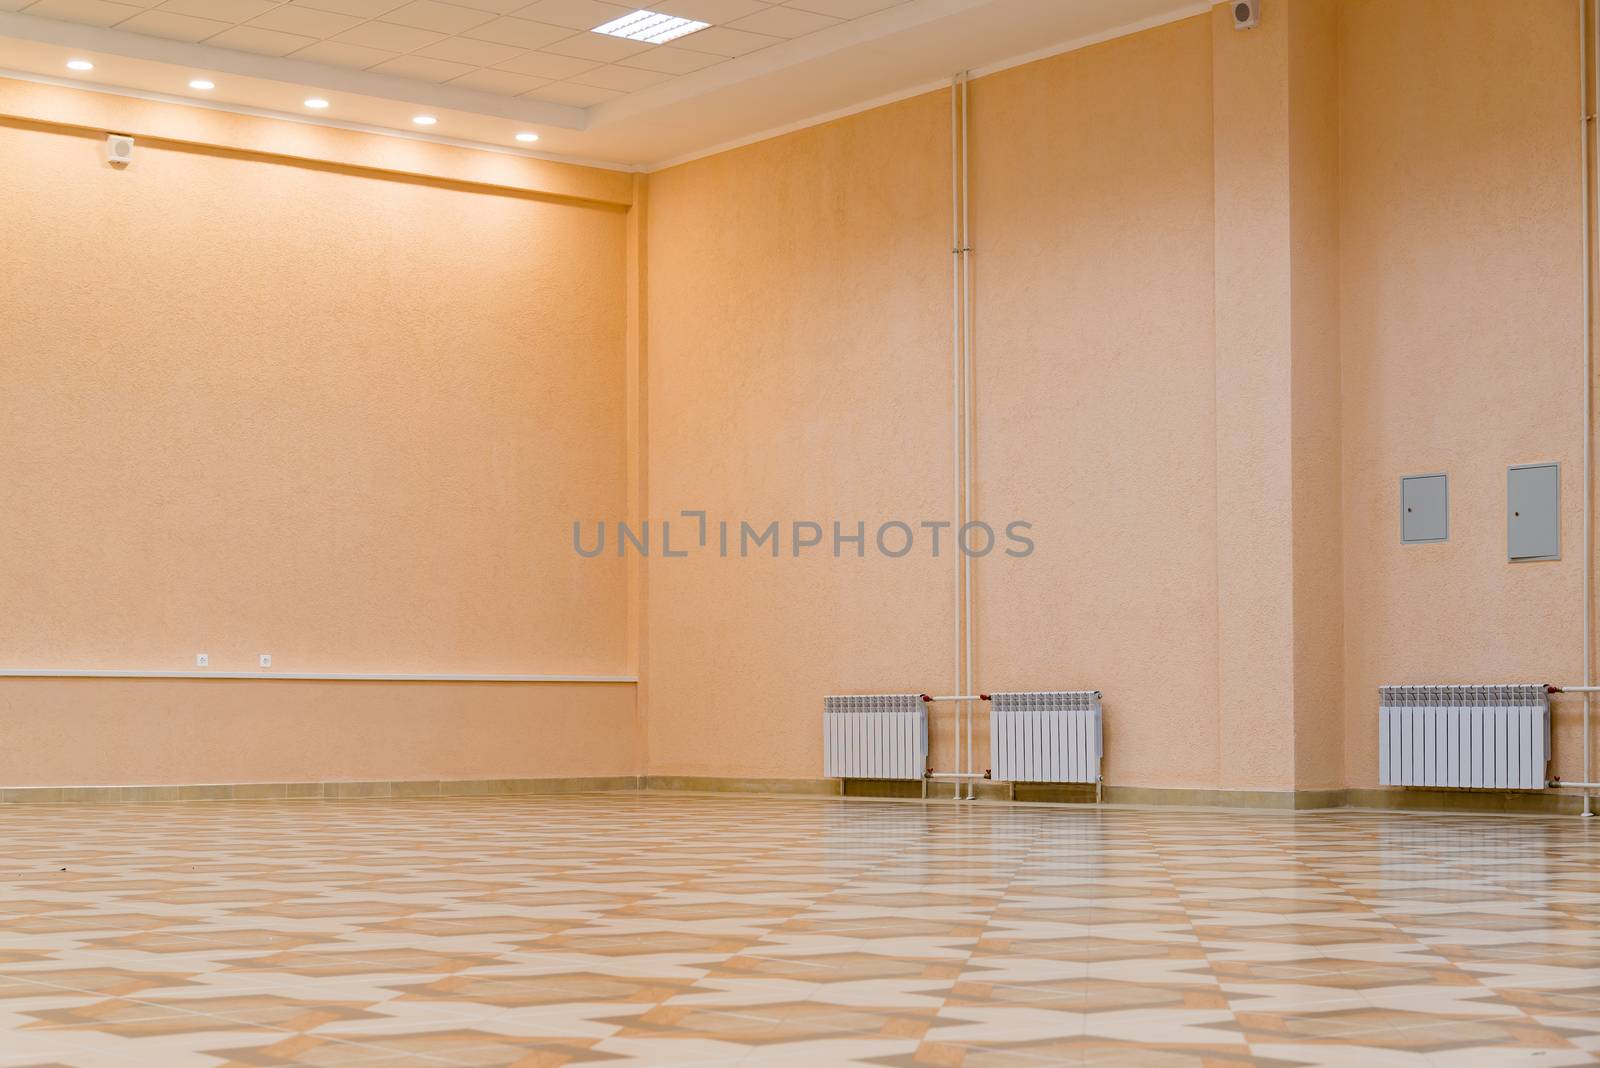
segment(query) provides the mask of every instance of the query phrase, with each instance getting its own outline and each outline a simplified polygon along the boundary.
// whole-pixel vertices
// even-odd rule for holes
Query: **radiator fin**
[[[925,704],[918,694],[825,696],[824,700],[824,776],[838,778],[921,780],[926,769],[928,749],[928,724]]]
[[[1379,782],[1384,785],[1501,789],[1543,789],[1551,753],[1551,716],[1548,692],[1543,684],[1505,684],[1501,685],[1417,685],[1380,687],[1379,734]]]
[[[992,777],[1001,782],[1093,783],[1099,781],[1102,750],[1102,712],[1100,691],[1047,691],[1043,692],[993,693],[990,726]]]

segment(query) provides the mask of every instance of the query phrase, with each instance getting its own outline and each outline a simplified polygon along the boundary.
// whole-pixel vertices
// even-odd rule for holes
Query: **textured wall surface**
[[[885,521],[949,520],[951,507],[948,103],[943,97],[922,97],[651,176],[649,217],[649,485],[652,517],[671,518],[681,509],[702,509],[733,524],[734,546],[726,560],[711,546],[686,559],[651,558],[648,599],[647,746],[652,769],[661,774],[811,777],[821,773],[820,698],[826,693],[899,692],[949,684],[952,634],[948,546],[941,560],[919,552],[903,558],[832,556],[832,524]],[[786,529],[781,555],[738,556],[738,523],[816,521],[826,526],[825,544],[794,558]]]
[[[1342,312],[1347,683],[1346,766],[1350,786],[1376,781],[1375,687],[1386,683],[1529,681],[1571,682],[1581,677],[1582,314],[1576,12],[1560,0],[1508,5],[1489,0],[1417,0],[1403,5],[1347,0],[1342,23]],[[1506,562],[1506,466],[1537,461],[1562,461],[1563,559],[1557,562]],[[1443,471],[1450,475],[1450,541],[1405,547],[1398,542],[1399,476]],[[1577,700],[1558,699],[1557,771],[1572,779],[1581,766]]]
[[[1126,785],[1263,790],[1374,784],[1376,686],[1383,682],[1570,680],[1580,675],[1580,276],[1574,12],[1558,0],[1508,6],[1488,0],[1283,0],[1249,34],[1234,31],[1224,10],[976,80],[972,89],[980,513],[991,518],[1025,512],[1040,525],[1036,557],[979,564],[978,687],[1096,686],[1106,691],[1109,780]],[[651,509],[706,506],[800,515],[859,508],[861,499],[948,501],[947,271],[942,273],[948,104],[942,92],[651,176]],[[782,560],[757,567],[652,566],[648,770],[674,774],[816,776],[817,698],[826,692],[936,688],[949,679],[950,574],[907,561],[827,562],[808,570]],[[1564,462],[1565,560],[1531,565],[1505,562],[1504,467],[1542,459]],[[1453,539],[1447,545],[1400,547],[1396,496],[1400,474],[1450,471]],[[1560,704],[1557,770],[1571,778],[1581,764],[1575,701]],[[907,416],[870,462],[856,446],[888,412]],[[884,353],[864,367],[857,342],[870,338]],[[716,437],[696,436],[683,420],[717,425]],[[914,292],[927,321],[901,313]],[[888,392],[881,368],[904,379]]]
[[[997,555],[978,563],[978,679],[983,689],[1099,688],[1105,693],[1108,780],[1129,785],[1188,787],[1214,786],[1218,762],[1215,466],[1214,462],[1211,40],[1205,19],[1190,20],[980,79],[973,85],[973,209],[980,513],[994,518],[1024,517],[1036,524],[1037,553],[1021,560]]]
[[[38,88],[19,97],[30,117],[0,125],[0,372],[0,652],[14,665],[189,667],[203,649],[217,669],[249,669],[263,650],[284,670],[618,673],[641,667],[640,700],[632,687],[0,682],[0,785],[630,774],[808,779],[821,775],[820,698],[829,693],[949,690],[955,651],[951,548],[888,559],[870,542],[879,523],[949,520],[952,511],[949,96],[934,92],[628,181],[556,167],[517,168],[385,144],[374,159],[411,177],[347,170],[360,138],[276,130],[279,148],[337,163],[275,162],[223,148],[252,129],[227,119],[195,148],[146,144],[125,174],[105,165],[99,141],[35,121],[58,104],[91,126],[116,104]],[[1271,0],[1260,29],[1234,32],[1226,8],[978,79],[971,88],[978,514],[1033,522],[1034,556],[985,558],[977,567],[977,688],[1097,687],[1105,692],[1108,780],[1119,787],[1275,791],[1375,784],[1377,685],[1413,682],[1575,681],[1581,674],[1581,272],[1575,14],[1566,0]],[[1563,464],[1563,559],[1513,565],[1505,560],[1505,467],[1552,459]],[[1399,544],[1398,478],[1450,473],[1450,541]],[[651,519],[652,558],[582,560],[570,550],[571,520]],[[1557,773],[1579,772],[1578,702],[1558,702]],[[136,105],[172,136],[195,137],[193,109]],[[781,548],[740,553],[740,523],[780,525]],[[947,709],[941,711],[933,760],[956,765]],[[794,555],[793,523],[821,523],[823,543]],[[588,207],[527,197],[532,187],[606,202]],[[869,542],[831,549],[833,523]]]
[[[972,91],[979,514],[1000,526],[1014,518],[1034,522],[1037,552],[1024,560],[996,553],[978,563],[978,678],[985,688],[1103,687],[1115,712],[1113,768],[1120,782],[1210,786],[1216,766],[1209,27],[1197,19],[978,80]],[[653,175],[650,192],[651,514],[698,506],[734,516],[947,519],[951,512],[949,100],[942,92]],[[648,756],[652,773],[808,777],[820,773],[819,699],[824,693],[947,690],[953,678],[952,561],[945,556],[657,561],[650,568]],[[935,763],[954,766],[947,705],[938,715]],[[988,750],[980,720],[978,768]]]
[[[617,515],[623,508],[624,211],[161,145],[141,145],[126,171],[106,164],[100,139],[23,124],[0,126],[0,178],[8,206],[0,252],[3,389],[0,393],[0,646],[7,666],[191,669],[203,650],[215,671],[255,670],[258,652],[286,672],[623,673],[626,580],[619,560],[579,560],[571,550],[571,521]],[[395,698],[393,730],[375,734],[370,691],[333,686],[327,696],[239,685],[222,691],[102,683],[63,689],[89,702],[72,716],[44,683],[6,685],[7,733],[16,738],[63,732],[63,744],[90,751],[111,744],[136,782],[214,774],[268,776],[224,755],[183,765],[173,759],[200,730],[214,747],[248,746],[273,775],[295,777],[282,759],[313,738],[365,768],[382,752],[420,778],[471,765],[448,749],[474,745],[483,765],[508,775],[537,759],[509,708],[582,717],[570,698],[463,687]],[[111,772],[104,763],[29,762],[8,742],[6,756],[79,785]],[[94,710],[118,709],[142,730],[101,732]],[[192,720],[155,715],[144,699],[217,713]],[[615,771],[632,771],[632,735],[613,733]],[[366,705],[344,726],[333,697]],[[331,717],[318,731],[306,729],[315,708]],[[438,731],[462,732],[450,748],[437,745]]]
[[[1343,785],[1343,646],[1345,625],[1343,595],[1340,303],[1339,182],[1339,69],[1338,36],[1340,0],[1296,0],[1286,29],[1290,53],[1288,84],[1290,199],[1290,260],[1293,273],[1290,295],[1292,461],[1295,705],[1295,783],[1302,790]]]
[[[530,778],[564,778],[635,773],[634,685],[326,682],[221,680],[0,679],[0,714],[4,743],[0,748],[0,780],[6,787]]]
[[[1267,7],[1260,27],[1243,34],[1233,29],[1228,8],[1215,8],[1208,23],[1212,34],[1215,141],[1215,352],[1218,668],[1219,732],[1228,740],[1220,748],[1217,785],[1224,789],[1287,788],[1293,784],[1295,671],[1292,650],[1294,618],[1292,483],[1292,176],[1287,91],[1291,54],[1284,9]]]

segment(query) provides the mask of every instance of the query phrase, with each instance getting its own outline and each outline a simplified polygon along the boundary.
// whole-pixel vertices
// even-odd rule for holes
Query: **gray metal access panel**
[[[1401,478],[1401,496],[1402,542],[1407,544],[1441,542],[1448,540],[1448,500],[1447,477],[1444,473],[1423,475],[1405,476]]]
[[[1511,466],[1508,470],[1508,558],[1513,561],[1559,560],[1561,555],[1560,536],[1560,468],[1558,462]]]

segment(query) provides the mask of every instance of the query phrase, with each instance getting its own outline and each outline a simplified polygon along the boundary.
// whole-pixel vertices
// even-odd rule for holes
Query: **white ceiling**
[[[649,9],[705,20],[712,26],[664,45],[649,45],[592,34],[591,28],[635,9],[633,4],[596,0],[0,0],[0,71],[222,107],[423,135],[411,117],[423,111],[440,120],[424,136],[514,148],[517,131],[538,132],[538,153],[643,168],[930,85],[961,69],[980,68],[1121,33],[1207,7],[1208,0],[645,0]],[[74,56],[94,61],[94,71],[76,75],[64,66]],[[309,112],[302,101],[315,94],[332,102],[324,112]],[[187,83],[198,76],[216,82],[212,92],[191,91]]]

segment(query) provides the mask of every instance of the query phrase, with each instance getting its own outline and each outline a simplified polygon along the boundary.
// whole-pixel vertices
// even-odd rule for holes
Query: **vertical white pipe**
[[[970,72],[963,71],[961,75],[961,236],[963,351],[964,368],[963,393],[965,408],[963,414],[964,470],[963,500],[967,522],[974,521],[973,486],[975,397],[971,281],[969,130],[968,108]],[[965,606],[965,659],[966,693],[975,687],[974,647],[975,603],[973,584],[974,559],[963,552],[966,571],[964,588]],[[967,734],[968,774],[975,774],[975,760],[973,740],[973,705],[968,701],[967,716]],[[968,800],[976,798],[976,779],[969,778]]]
[[[951,83],[951,232],[952,296],[952,401],[953,495],[952,554],[955,563],[953,693],[966,693],[968,688],[963,677],[963,636],[964,630],[963,557],[958,541],[963,512],[963,456],[961,426],[965,406],[963,368],[964,333],[962,320],[960,202],[960,162],[958,97],[960,77],[954,76]],[[957,768],[962,768],[960,718],[964,705],[958,703],[955,732]],[[958,799],[960,791],[958,779],[954,790]]]
[[[1590,172],[1591,128],[1595,115],[1589,89],[1589,36],[1592,29],[1588,13],[1589,0],[1579,0],[1580,76],[1581,179],[1583,207],[1582,231],[1583,273],[1583,507],[1582,511],[1583,677],[1585,687],[1592,686],[1592,542],[1591,538],[1592,478],[1591,472],[1593,423],[1592,399],[1593,325],[1593,246],[1591,228],[1593,185]],[[1583,780],[1592,783],[1591,766],[1592,753],[1591,732],[1592,695],[1585,690],[1583,711]],[[1587,788],[1583,795],[1583,816],[1593,816],[1593,799]]]

